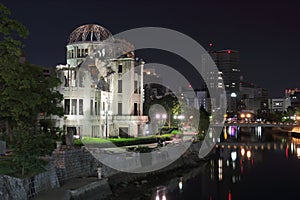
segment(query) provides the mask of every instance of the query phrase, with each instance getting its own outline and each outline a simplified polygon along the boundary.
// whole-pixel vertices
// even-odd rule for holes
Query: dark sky
[[[217,1],[211,0],[207,1],[195,0],[146,0],[142,1],[134,0],[72,0],[68,1],[58,0],[40,0],[36,1],[2,0],[1,2],[11,10],[13,18],[19,20],[29,29],[30,35],[25,41],[27,60],[33,63],[50,67],[54,67],[58,64],[65,63],[65,47],[68,37],[72,30],[83,24],[94,23],[104,26],[114,34],[128,29],[147,26],[165,27],[179,31],[197,40],[201,45],[206,47],[210,42],[214,43],[217,49],[232,49],[240,51],[240,69],[245,79],[268,89],[271,97],[280,97],[284,95],[284,89],[300,87],[299,49],[300,39],[300,15],[298,1],[240,1],[223,0]]]

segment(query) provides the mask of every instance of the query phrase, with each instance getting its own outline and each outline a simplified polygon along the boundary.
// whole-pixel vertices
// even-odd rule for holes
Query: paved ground
[[[34,199],[35,200],[63,200],[65,196],[67,190],[79,188],[83,186],[93,182],[97,180],[97,178],[95,177],[88,177],[84,178],[75,178],[69,181],[63,185],[60,188],[56,188],[50,191],[43,192],[37,195]]]
[[[97,177],[87,177],[85,178],[76,178],[69,181],[63,185],[59,188],[54,189],[50,191],[40,193],[33,199],[38,200],[63,200],[65,196],[67,190],[79,188],[84,186],[97,180]],[[168,143],[179,143],[185,140],[190,140],[196,134],[193,132],[185,132],[183,138],[173,138],[173,140],[172,141],[168,141]],[[125,146],[127,147],[109,148],[112,151],[120,152],[125,151],[130,146]],[[154,148],[157,147],[157,143],[152,143],[154,144],[145,144],[140,146],[149,146],[150,148]]]

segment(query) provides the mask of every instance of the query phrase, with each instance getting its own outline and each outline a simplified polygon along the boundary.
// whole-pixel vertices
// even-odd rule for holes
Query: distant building
[[[144,135],[147,116],[143,116],[143,70],[144,62],[135,58],[133,47],[129,42],[115,38],[111,34],[108,30],[101,26],[93,24],[89,24],[78,27],[71,33],[67,47],[67,54],[66,65],[58,65],[56,68],[58,78],[63,82],[58,89],[63,96],[64,117],[57,119],[58,126],[63,128],[68,132],[82,136],[103,137],[123,137]],[[121,57],[117,51],[122,52]]]
[[[289,98],[280,98],[276,99],[269,99],[268,102],[270,111],[274,111],[273,112],[277,111],[282,112],[287,111],[287,109],[290,105],[291,107],[291,103]]]
[[[257,115],[257,112],[267,112],[268,108],[268,97],[267,90],[251,83],[243,82],[241,82],[240,85],[240,91],[241,101],[245,107],[241,109],[245,109],[254,110]]]
[[[150,100],[162,98],[166,93],[166,87],[164,87],[162,83],[162,79],[156,72],[154,68],[144,68],[143,74],[144,82],[144,103],[149,103],[152,101]]]
[[[291,105],[293,108],[300,107],[300,90],[296,88],[294,89],[286,89],[285,92],[285,96],[286,98],[290,98],[291,104]]]
[[[208,92],[206,91],[195,91],[196,96],[195,103],[194,107],[197,109],[199,109],[202,105],[205,109],[205,110],[210,112],[211,110],[211,106],[208,96]]]

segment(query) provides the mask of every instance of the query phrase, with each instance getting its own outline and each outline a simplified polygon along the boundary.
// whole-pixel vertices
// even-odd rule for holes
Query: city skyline
[[[28,29],[30,33],[29,37],[24,41],[27,60],[35,64],[54,68],[56,64],[62,63],[65,57],[65,50],[64,46],[67,42],[67,37],[73,29],[83,24],[94,23],[102,25],[110,30],[115,34],[128,29],[147,26],[165,27],[176,30],[188,35],[197,41],[204,47],[208,47],[208,43],[213,43],[218,50],[227,49],[239,50],[240,54],[240,65],[241,73],[246,81],[256,84],[268,89],[270,97],[283,97],[285,88],[295,88],[299,87],[297,78],[299,71],[297,67],[297,36],[300,30],[298,24],[296,10],[297,6],[289,2],[283,4],[272,2],[252,2],[248,5],[233,1],[223,1],[205,2],[189,1],[184,3],[172,2],[171,7],[169,2],[146,2],[142,4],[136,0],[128,2],[114,1],[107,2],[91,1],[84,3],[77,1],[68,2],[64,1],[33,1],[21,2],[4,0],[3,2],[11,11],[13,18],[22,22]],[[179,69],[187,63],[181,60],[164,60],[155,52],[145,53],[139,51],[137,55],[145,59],[146,63],[157,61]],[[188,69],[185,76],[191,76],[192,82],[197,80]]]

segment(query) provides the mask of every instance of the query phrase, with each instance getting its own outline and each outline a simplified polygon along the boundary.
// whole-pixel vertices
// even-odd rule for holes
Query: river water
[[[300,199],[300,144],[300,140],[295,136],[288,136],[287,133],[275,133],[271,131],[263,130],[250,131],[245,132],[227,133],[221,136],[221,143],[213,151],[212,157],[204,164],[187,172],[181,176],[175,176],[169,180],[162,182],[158,182],[156,186],[152,188],[152,195],[148,199],[159,200],[188,200],[192,199],[215,200],[234,200],[281,199]]]

